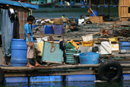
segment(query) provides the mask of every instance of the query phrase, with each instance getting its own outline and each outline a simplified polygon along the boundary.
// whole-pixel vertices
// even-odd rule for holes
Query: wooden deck
[[[15,70],[16,71],[29,71],[34,70],[32,71],[37,70],[44,70],[57,69],[69,69],[80,68],[84,68],[89,67],[98,68],[100,64],[81,64],[83,65],[79,64],[80,65],[65,65],[51,66],[44,66],[31,68],[29,67],[1,67],[1,69],[8,71],[6,70],[13,71]],[[130,64],[121,64],[122,68],[130,68]]]
[[[96,74],[94,75],[98,74],[98,68],[100,64],[82,64],[84,65],[78,64],[80,65],[66,65],[50,66],[44,66],[32,68],[28,67],[1,67],[1,69],[3,69],[5,77],[14,77],[23,76],[21,77],[28,76],[40,76],[55,75],[75,75],[79,74],[77,75],[82,74]],[[123,69],[123,74],[130,74],[130,64],[121,64],[121,65]],[[87,68],[88,67],[90,68]],[[94,68],[96,69],[93,69]]]

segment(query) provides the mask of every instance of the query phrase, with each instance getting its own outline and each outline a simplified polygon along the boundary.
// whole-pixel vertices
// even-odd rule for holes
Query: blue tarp
[[[6,4],[14,6],[23,7],[23,6],[26,7],[27,8],[38,9],[40,7],[37,5],[25,3],[21,3],[24,5],[22,6],[19,2],[6,0],[0,0],[0,4]]]

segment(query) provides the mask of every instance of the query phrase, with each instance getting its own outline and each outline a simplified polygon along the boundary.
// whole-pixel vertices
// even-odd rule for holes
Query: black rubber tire
[[[87,21],[86,24],[92,24],[92,22],[91,21]]]
[[[4,83],[4,81],[5,79],[3,70],[0,68],[0,83]]]
[[[122,76],[122,69],[121,65],[117,62],[113,61],[108,61],[101,63],[101,65],[99,67],[98,73],[98,77],[100,80],[107,81],[115,81],[120,80],[120,79]],[[111,78],[110,78],[106,76],[105,75],[105,69],[109,68],[110,70],[110,67],[115,67],[117,69],[117,73],[114,75],[116,76],[114,76]]]

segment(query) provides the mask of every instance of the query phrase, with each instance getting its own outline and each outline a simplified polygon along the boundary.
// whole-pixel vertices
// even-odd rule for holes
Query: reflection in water
[[[58,17],[58,18],[62,16],[64,13],[65,17],[70,18],[79,18],[81,14],[82,15],[84,16],[89,15],[88,10],[88,8],[41,8],[37,10],[33,10],[33,15],[37,18],[54,18]],[[114,7],[113,9],[111,6],[110,10],[110,14],[109,12],[110,17],[118,17],[118,7]],[[108,14],[108,8],[103,8],[103,12],[104,14]],[[101,15],[102,11],[101,13],[102,9],[100,7],[99,10],[98,15]],[[96,8],[93,7],[92,9],[94,10]]]
[[[12,83],[4,84],[0,84],[0,87],[130,87],[130,82],[129,81],[126,81],[122,82],[104,82],[100,83],[90,82],[52,82],[38,83],[28,83],[30,84],[26,83]]]

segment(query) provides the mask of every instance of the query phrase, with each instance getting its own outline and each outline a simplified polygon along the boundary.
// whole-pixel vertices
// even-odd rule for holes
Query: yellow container
[[[82,46],[93,46],[93,41],[88,41],[86,42],[82,42]]]
[[[38,42],[37,44],[37,48],[40,52],[41,51],[38,55],[38,56],[42,56],[43,50],[44,42]]]
[[[116,37],[112,37],[114,38],[107,38],[112,42],[117,42],[118,40],[118,38]]]
[[[69,41],[76,49],[77,51],[79,48],[79,46],[72,40],[70,41]]]
[[[112,51],[119,51],[119,44],[111,44]]]

